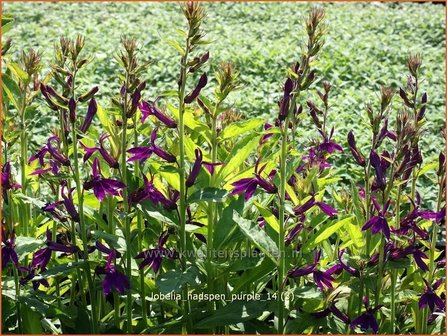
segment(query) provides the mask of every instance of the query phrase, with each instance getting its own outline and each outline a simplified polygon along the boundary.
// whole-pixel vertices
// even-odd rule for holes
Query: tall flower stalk
[[[137,41],[126,37],[122,39],[122,49],[119,53],[117,58],[125,73],[120,93],[121,98],[119,105],[121,108],[121,115],[122,121],[120,150],[121,156],[119,167],[121,174],[121,181],[126,186],[128,185],[127,164],[127,156],[126,156],[128,145],[131,139],[128,139],[128,122],[136,119],[135,115],[141,98],[141,92],[145,87],[145,82],[141,82],[138,76],[145,65],[139,64],[137,56]],[[132,273],[131,236],[132,236],[128,193],[127,188],[123,188],[122,194],[123,200],[123,209],[124,213],[123,220],[123,224],[127,248],[126,255],[126,275],[129,282],[132,277]],[[132,298],[131,291],[128,289],[126,305],[127,332],[132,334]],[[142,270],[140,276],[142,280],[141,287],[141,297],[142,305],[145,306],[144,279],[144,274]],[[136,133],[133,141],[139,141]],[[140,217],[138,229],[142,229]],[[144,310],[143,318],[146,319],[146,311]],[[136,167],[136,172],[140,170]],[[133,127],[137,127],[134,123]]]
[[[30,48],[28,52],[23,52],[21,58],[22,68],[18,81],[20,92],[20,102],[18,102],[18,112],[20,119],[20,154],[21,180],[22,190],[25,196],[29,196],[27,172],[28,154],[28,141],[27,116],[26,117],[27,108],[30,102],[30,91],[32,91],[31,83],[34,87],[37,82],[41,66],[41,54]],[[29,236],[31,217],[31,211],[29,205],[23,202],[23,212],[21,213],[23,228],[23,232],[25,236]]]
[[[187,205],[186,171],[185,148],[185,124],[184,120],[186,108],[186,105],[192,103],[199,95],[201,89],[207,84],[207,78],[205,74],[202,75],[197,85],[192,92],[186,95],[186,90],[187,78],[191,75],[188,66],[190,53],[194,51],[198,45],[202,42],[203,34],[200,28],[202,22],[205,16],[205,12],[199,3],[195,2],[189,2],[185,4],[183,11],[188,23],[188,30],[186,36],[185,46],[182,50],[182,54],[180,64],[181,68],[178,83],[178,128],[179,150],[179,161],[178,161],[180,185],[179,192],[179,236],[180,234],[179,249],[180,259],[182,270],[186,272],[187,266],[187,236],[186,227]],[[190,311],[190,302],[184,299],[182,302],[182,307],[184,316],[188,316]],[[192,330],[185,320],[182,331],[186,334]],[[188,287],[186,283],[183,288],[183,297],[186,298],[188,294]]]
[[[279,227],[278,246],[280,255],[278,261],[278,333],[283,335],[284,331],[285,318],[284,314],[285,310],[284,291],[286,266],[285,263],[285,240],[286,218],[285,213],[286,201],[287,165],[287,158],[290,145],[289,134],[290,123],[292,123],[293,139],[295,139],[295,134],[298,120],[296,119],[298,113],[297,104],[301,91],[308,89],[315,79],[315,70],[311,70],[310,64],[312,59],[316,57],[323,45],[323,36],[326,28],[321,24],[324,18],[324,11],[321,9],[313,9],[309,14],[306,24],[306,29],[308,36],[307,49],[301,58],[300,62],[295,65],[290,72],[289,76],[284,85],[284,95],[280,103],[279,118],[281,130],[280,166],[279,207]]]
[[[88,247],[88,238],[87,236],[89,229],[85,219],[84,210],[84,192],[81,183],[81,174],[79,164],[78,142],[77,127],[75,115],[76,107],[68,105],[71,114],[69,118],[71,123],[71,129],[73,156],[73,171],[78,200],[79,223],[82,243],[83,245],[83,253],[82,257],[85,263],[84,272],[87,279],[90,300],[92,321],[91,319],[92,334],[98,333],[98,319],[96,301],[96,294],[94,287],[89,260]],[[70,93],[72,105],[77,99],[75,90],[76,84],[76,77],[81,66],[87,62],[85,61],[81,61],[79,56],[84,46],[85,42],[83,36],[78,35],[76,39],[69,42],[69,52],[72,59],[70,73],[71,78],[70,85]],[[75,235],[73,239],[77,239]],[[74,220],[72,225],[75,225]]]

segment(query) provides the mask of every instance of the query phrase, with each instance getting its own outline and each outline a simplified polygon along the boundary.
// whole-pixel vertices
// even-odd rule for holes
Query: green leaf
[[[238,136],[255,128],[259,126],[264,123],[264,119],[258,119],[260,118],[256,119],[251,119],[242,121],[232,124],[224,129],[220,135],[220,139],[223,140],[231,138]]]
[[[277,219],[272,213],[271,211],[263,206],[257,202],[254,202],[255,207],[256,206],[260,213],[267,223],[269,225],[278,233],[279,233],[279,223]]]
[[[124,238],[115,234],[111,234],[103,231],[95,230],[93,233],[93,237],[99,238],[104,240],[109,246],[119,251],[120,252],[126,252],[126,242]]]
[[[232,242],[236,239],[233,238],[236,233],[240,233],[236,224],[233,219],[233,211],[237,211],[238,213],[242,213],[244,206],[244,197],[239,197],[231,201],[229,205],[225,207],[219,220],[215,227],[214,238],[214,245],[216,250],[220,250],[227,242]]]
[[[43,334],[43,329],[41,323],[41,316],[38,312],[33,310],[32,310],[26,303],[21,305],[21,316],[22,320],[23,332],[26,334]]]
[[[54,266],[47,270],[42,272],[40,275],[44,278],[48,278],[64,274],[68,274],[72,272],[73,269],[77,269],[83,267],[84,263],[83,261],[79,261],[77,262],[72,262],[61,264]]]
[[[234,261],[231,262],[230,266],[228,271],[233,272],[243,271],[257,267],[261,264],[264,258],[259,256],[249,256],[245,257],[239,258]]]
[[[357,221],[354,217],[354,220],[350,222],[346,223],[346,229],[349,235],[349,236],[353,243],[355,247],[360,248],[362,248],[365,244],[360,226],[357,223]]]
[[[287,183],[286,182],[285,188],[287,193],[290,197],[295,207],[296,206],[300,203],[299,202],[298,197],[297,197],[295,192],[293,188]]]
[[[17,63],[7,63],[7,65],[11,72],[15,74],[17,78],[22,79],[20,80],[24,81],[28,80],[28,74],[23,70],[20,67]]]
[[[188,202],[189,204],[196,203],[202,201],[210,202],[214,203],[223,202],[225,201],[227,195],[227,191],[222,189],[212,188],[205,188],[195,192],[189,197]]]
[[[3,90],[8,98],[17,110],[19,111],[20,109],[19,100],[20,102],[21,93],[19,88],[17,84],[10,76],[6,74],[2,74],[2,86]]]
[[[147,201],[143,203],[138,205],[138,208],[142,210],[144,216],[148,218],[149,219],[153,218],[161,222],[163,222],[169,225],[178,226],[175,219],[170,217],[168,216],[170,215],[161,212],[161,210],[156,209],[153,204],[149,201]]]
[[[153,162],[152,167],[165,179],[168,184],[176,190],[180,190],[180,178],[178,170],[171,166],[164,166],[157,164],[159,163]]]
[[[2,21],[1,34],[4,34],[8,32],[13,26],[13,19],[7,20],[6,20],[2,18]]]
[[[211,131],[209,127],[204,123],[199,122],[192,112],[190,110],[186,110],[184,113],[184,122],[185,126],[197,133],[197,134],[201,136],[209,143],[211,143]],[[177,120],[179,117],[179,113],[178,109],[168,102],[167,101],[166,106],[175,117]]]
[[[334,223],[331,221],[327,223],[306,243],[306,247],[309,249],[313,248],[321,242],[327,239],[341,228],[349,223],[352,223],[354,217],[349,217]]]
[[[98,104],[97,105],[97,113],[96,113],[102,125],[106,128],[110,128],[111,124],[111,123],[107,115],[106,110],[102,108],[103,107]]]
[[[351,193],[354,209],[355,216],[357,220],[357,221],[364,222],[363,207],[359,198],[357,188],[355,184],[351,180]]]
[[[438,162],[432,162],[427,164],[423,167],[417,172],[417,177],[424,175],[431,170],[436,169],[438,166]]]
[[[254,222],[241,217],[237,211],[233,211],[233,220],[237,223],[239,227],[246,237],[250,240],[263,252],[273,261],[276,263],[278,256],[280,256],[278,248],[276,244],[267,234],[264,230],[263,230]]]
[[[196,285],[200,284],[199,274],[199,270],[194,266],[189,266],[184,273],[179,269],[173,269],[166,272],[162,274],[157,278],[156,282],[161,294],[166,294],[172,292],[180,292],[185,284]]]
[[[259,301],[256,300],[252,301],[234,301],[223,307],[217,310],[212,314],[210,316],[206,317],[195,324],[195,327],[202,328],[206,328],[216,326],[221,326],[232,325],[243,322],[258,318],[260,316],[266,311],[268,311],[269,302],[265,301]]]
[[[276,264],[272,260],[268,258],[264,258],[262,262],[258,267],[245,271],[240,278],[238,278],[234,284],[234,288],[232,292],[236,293],[242,290],[249,284],[252,286],[260,281],[264,281],[263,279],[267,277],[271,277],[270,273],[277,268]]]
[[[257,146],[259,142],[260,137],[255,134],[246,137],[235,145],[230,153],[227,157],[222,168],[219,172],[216,178],[218,184],[231,174],[239,171],[240,167],[244,162],[253,152],[253,151]]]
[[[37,249],[44,245],[44,241],[40,239],[30,237],[18,236],[15,241],[16,247],[15,249],[18,255],[20,260],[26,257],[29,253],[33,252]]]
[[[175,41],[168,39],[163,40],[168,44],[176,49],[180,54],[182,57],[185,53],[185,50]]]

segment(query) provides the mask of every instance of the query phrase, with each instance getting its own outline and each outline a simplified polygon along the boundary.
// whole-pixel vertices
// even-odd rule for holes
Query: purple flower
[[[437,280],[431,287],[430,285],[424,278],[423,280],[426,286],[424,293],[421,296],[419,300],[419,308],[422,309],[428,306],[432,313],[435,309],[435,306],[436,307],[441,310],[445,310],[445,304],[443,301],[435,292],[439,287],[442,283],[442,279]]]
[[[72,97],[69,101],[68,103],[68,107],[70,115],[70,119],[71,123],[74,123],[76,119],[76,112],[77,104],[76,100]]]
[[[44,146],[42,146],[38,151],[38,152],[31,156],[28,160],[28,164],[31,164],[33,161],[38,160],[41,167],[43,167],[45,164],[44,160],[45,156],[48,152],[48,149],[46,145]]]
[[[55,136],[52,136],[48,139],[47,144],[47,149],[51,156],[58,162],[64,166],[70,166],[70,161],[66,156],[59,152],[58,148],[53,147],[52,142],[54,141],[59,142],[59,137]]]
[[[288,272],[287,278],[294,278],[303,276],[308,275],[312,273],[313,274],[313,278],[317,286],[323,291],[327,288],[333,289],[332,282],[336,280],[332,276],[332,274],[337,273],[341,271],[340,267],[332,267],[325,271],[321,271],[316,269],[319,263],[321,252],[322,251],[318,250],[315,255],[313,264],[302,267],[296,267],[292,269]]]
[[[154,176],[151,176],[150,182],[144,174],[143,176],[144,186],[136,190],[130,194],[128,200],[130,205],[137,204],[149,199],[155,205],[160,203],[163,207],[169,210],[173,210],[177,208],[176,203],[179,196],[178,192],[173,192],[170,198],[168,198],[161,192],[157,189],[153,183]]]
[[[19,270],[28,274],[20,279],[20,284],[23,285],[27,284],[30,281],[32,281],[32,285],[34,290],[36,291],[39,287],[41,284],[45,287],[49,288],[49,284],[47,280],[48,279],[42,278],[36,280],[32,280],[35,278],[36,274],[36,269],[31,266],[29,267],[20,267]]]
[[[273,135],[273,133],[266,133],[261,137],[260,142],[261,145],[266,143]],[[264,130],[267,131],[272,128],[274,126],[269,123],[265,123],[264,126]]]
[[[49,212],[49,213],[60,221],[62,222],[66,222],[67,220],[67,218],[61,214],[57,207],[61,206],[64,202],[65,201],[56,201],[58,202],[50,203],[49,203],[42,207],[42,211]]]
[[[424,219],[428,219],[433,220],[438,223],[440,223],[445,219],[446,213],[445,207],[444,207],[438,212],[424,211],[420,211],[418,212],[420,217]]]
[[[80,143],[85,153],[83,159],[84,163],[85,162],[97,151],[99,151],[101,155],[108,165],[112,168],[117,169],[119,168],[119,164],[117,159],[112,156],[107,150],[104,145],[104,140],[111,136],[106,133],[101,134],[101,135],[99,139],[99,147],[89,147],[85,146],[82,142]]]
[[[343,263],[342,257],[345,251],[346,250],[340,250],[338,254],[338,259],[340,264],[343,269],[352,275],[356,277],[358,277],[360,276],[360,272],[356,269],[354,267],[350,266],[344,262]]]
[[[410,200],[413,206],[413,210],[409,213],[401,220],[399,229],[391,230],[396,234],[401,235],[405,235],[412,231],[423,239],[428,239],[430,234],[424,229],[420,228],[417,224],[417,219],[422,218],[427,219],[431,216],[432,212],[426,211],[420,211],[420,202],[421,202],[419,194],[417,194],[416,202],[410,198]]]
[[[156,117],[159,121],[166,125],[169,128],[175,128],[177,127],[177,123],[175,120],[171,118],[161,111],[156,107],[154,102],[149,102],[143,101],[139,104],[139,108],[142,114],[141,120],[142,124],[146,120],[148,116],[152,115]]]
[[[92,179],[84,183],[84,187],[87,191],[93,188],[94,194],[98,200],[103,201],[107,193],[108,194],[116,196],[120,196],[118,190],[121,189],[126,188],[126,185],[120,181],[114,179],[104,178],[102,177],[100,169],[100,165],[99,161],[96,157],[93,162],[93,175]]]
[[[186,222],[188,224],[194,225],[199,227],[203,227],[205,225],[201,223],[193,220],[190,207],[188,205],[187,210],[187,212],[188,218]],[[206,244],[207,242],[207,241],[204,235],[199,233],[194,233],[195,237],[202,242]]]
[[[57,161],[51,160],[50,159],[49,165],[50,163],[50,167],[42,169],[38,169],[28,175],[33,176],[37,175],[40,176],[44,174],[52,172],[50,173],[54,175],[55,175],[59,174],[60,170],[60,168]]]
[[[313,313],[311,313],[313,317],[317,318],[318,319],[326,317],[331,313],[335,316],[339,318],[340,320],[346,324],[350,324],[350,319],[348,315],[340,311],[336,306],[336,302],[332,302],[334,303],[330,303],[329,307],[321,311]]]
[[[119,164],[117,160],[108,152],[104,146],[104,140],[108,138],[109,136],[108,134],[104,133],[100,136],[99,141],[100,146],[98,149],[100,153],[103,158],[111,168],[117,169],[119,168]]]
[[[160,269],[162,263],[163,257],[168,257],[172,259],[177,259],[177,253],[173,250],[165,248],[164,246],[166,243],[169,236],[169,231],[165,231],[160,235],[157,246],[155,248],[144,251],[138,254],[134,259],[143,259],[139,266],[139,270],[146,266],[151,267],[155,273]]]
[[[290,244],[295,237],[299,234],[304,227],[304,225],[302,224],[304,220],[304,215],[303,215],[300,220],[298,224],[297,224],[290,230],[285,238],[285,242],[286,246]]]
[[[369,300],[367,296],[363,297],[363,302],[366,309],[366,312],[352,320],[351,324],[351,328],[353,329],[357,326],[361,328],[364,332],[370,329],[376,334],[377,334],[379,327],[378,323],[374,315],[377,311],[383,307],[383,305],[380,305],[373,308],[369,307]]]
[[[414,239],[407,248],[400,248],[396,247],[394,242],[388,243],[385,247],[385,253],[388,254],[388,259],[394,261],[398,261],[405,258],[411,254],[419,268],[424,271],[429,271],[427,264],[422,259],[428,259],[427,255],[423,252],[419,250],[415,245]],[[376,258],[378,261],[378,256]]]
[[[213,175],[215,170],[215,167],[220,166],[225,164],[222,162],[214,162],[216,163],[208,162],[203,162],[203,163],[205,167],[211,175]]]
[[[61,191],[61,196],[63,200],[64,205],[68,213],[73,220],[73,221],[78,222],[80,221],[79,215],[74,205],[72,194],[74,188],[72,188],[68,189],[68,193],[66,194],[65,195],[65,190],[67,186],[66,180],[61,183],[62,186]]]
[[[366,165],[365,158],[359,149],[357,148],[355,139],[352,129],[348,134],[348,144],[351,152],[354,158],[357,163],[358,164],[363,167]]]
[[[48,246],[44,248],[37,251],[33,254],[33,258],[30,266],[32,270],[33,269],[39,269],[44,270],[49,262],[50,260],[52,251],[65,253],[66,254],[71,254],[75,252],[75,247],[71,246],[68,246],[52,241],[52,236],[51,231],[47,230],[46,235],[46,244]]]
[[[319,207],[327,216],[332,217],[336,215],[337,214],[337,210],[335,209],[323,202],[316,201],[313,195],[312,197],[303,204],[294,208],[295,215],[299,216],[303,214],[315,205]]]
[[[129,149],[127,152],[133,155],[128,160],[128,162],[138,160],[142,163],[149,158],[152,154],[153,153],[152,146],[139,146]]]
[[[314,123],[317,127],[319,130],[322,126],[321,123],[319,120],[318,115],[320,115],[324,113],[319,109],[316,106],[312,101],[308,101],[307,103],[311,117]]]
[[[184,98],[184,102],[185,104],[189,104],[193,102],[199,95],[202,89],[206,86],[207,82],[207,76],[204,72],[200,78],[198,83],[194,90]]]
[[[382,231],[385,236],[388,240],[390,237],[390,228],[387,221],[385,217],[390,204],[390,200],[386,203],[383,209],[381,209],[377,201],[373,199],[374,206],[378,212],[378,215],[372,217],[363,225],[362,230],[364,231],[370,229],[374,235]]]
[[[97,111],[97,104],[95,99],[93,98],[92,98],[89,103],[87,113],[84,120],[82,126],[81,124],[80,130],[82,133],[86,133],[92,122],[93,118],[95,115]]]
[[[191,187],[195,182],[200,171],[200,169],[202,165],[203,160],[202,159],[202,154],[201,150],[199,148],[195,149],[195,156],[196,158],[194,164],[186,181],[186,187]]]
[[[303,172],[306,168],[306,166],[318,166],[320,170],[320,172],[323,172],[324,168],[328,168],[332,166],[329,164],[323,154],[316,149],[312,147],[310,147],[308,155],[303,155],[303,160],[308,163],[299,166],[296,171],[298,173]]]
[[[283,88],[283,96],[279,103],[279,113],[278,118],[280,121],[284,121],[287,117],[289,113],[291,97],[291,94],[294,88],[294,83],[292,79],[288,78],[287,79]]]
[[[318,150],[324,152],[326,152],[330,154],[335,152],[336,151],[343,151],[342,147],[338,144],[331,140],[333,136],[334,132],[334,128],[332,128],[329,137],[322,131],[318,130],[319,132],[322,136],[324,141],[319,145]]]
[[[233,195],[236,194],[244,193],[244,198],[246,201],[251,198],[256,190],[257,184],[258,186],[257,179],[255,178],[243,178],[231,184],[234,188],[234,189],[231,194]]]
[[[370,162],[373,167],[374,167],[376,174],[376,181],[377,187],[381,189],[382,190],[384,190],[386,186],[385,173],[383,166],[382,160],[376,152],[372,150],[370,153]]]
[[[50,108],[56,111],[58,110],[58,106],[52,101],[48,93],[48,91],[47,86],[46,86],[42,83],[40,83],[40,90]]]
[[[135,147],[128,150],[129,153],[133,154],[133,156],[127,160],[132,161],[138,160],[141,162],[143,162],[150,157],[153,153],[168,162],[172,163],[176,162],[176,157],[159,147],[155,144],[158,128],[154,128],[151,134],[151,146],[145,146]]]
[[[397,137],[395,133],[391,131],[388,130],[388,118],[385,118],[384,124],[377,137],[377,143],[379,144],[387,137],[392,140],[395,141],[397,140]]]
[[[21,185],[18,184],[13,181],[13,177],[12,176],[10,163],[11,162],[7,161],[2,168],[1,182],[3,191],[21,188]]]
[[[95,247],[93,248],[107,255],[109,255],[113,252],[114,253],[116,258],[120,258],[121,257],[121,253],[118,251],[112,248],[107,247],[98,240],[98,241],[95,242]]]
[[[3,244],[1,253],[2,259],[2,269],[4,270],[9,263],[10,262],[15,265],[17,266],[18,264],[18,256],[15,250],[15,233],[14,231],[10,232],[10,234],[9,238],[7,238],[6,234],[3,228],[2,229],[2,242]]]
[[[126,290],[130,288],[130,284],[129,280],[126,275],[121,272],[117,270],[113,264],[115,261],[117,256],[115,250],[111,250],[108,256],[106,266],[103,268],[96,268],[96,274],[105,274],[104,278],[102,282],[103,292],[105,296],[107,296],[112,293],[112,290],[116,290],[120,295],[124,294]]]
[[[96,147],[89,147],[85,146],[82,142],[80,142],[81,146],[83,149],[85,153],[83,159],[84,163],[85,162],[99,149]]]
[[[244,193],[245,200],[250,199],[253,195],[258,185],[262,188],[268,193],[274,194],[278,191],[277,187],[273,183],[273,177],[276,173],[276,171],[272,170],[268,177],[268,180],[260,176],[263,170],[264,170],[267,164],[264,165],[258,170],[260,159],[258,159],[255,166],[254,177],[247,178],[243,178],[237,181],[232,183],[232,185],[234,188],[231,195]]]

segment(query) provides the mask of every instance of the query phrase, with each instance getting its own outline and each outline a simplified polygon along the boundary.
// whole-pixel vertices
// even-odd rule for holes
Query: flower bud
[[[79,97],[78,100],[80,102],[85,102],[93,98],[93,97],[99,90],[100,89],[96,86],[91,89],[91,90],[84,94]]]
[[[207,76],[204,72],[200,78],[198,83],[194,90],[188,95],[184,98],[184,102],[185,104],[189,104],[193,102],[199,95],[201,90],[206,86],[207,82]]]
[[[77,104],[76,100],[72,97],[72,99],[71,97],[68,103],[68,106],[70,114],[70,119],[71,123],[75,123],[76,115],[76,110]]]
[[[80,130],[82,133],[86,133],[93,119],[93,118],[97,111],[97,104],[95,99],[93,97],[90,101],[87,112],[86,116]]]
[[[356,143],[354,135],[352,129],[348,134],[348,144],[352,154],[355,160],[360,166],[365,167],[366,164],[365,159],[363,155],[360,150],[356,147]]]

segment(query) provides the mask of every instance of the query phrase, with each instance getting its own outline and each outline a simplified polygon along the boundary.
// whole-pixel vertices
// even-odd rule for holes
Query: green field
[[[240,91],[231,97],[235,108],[245,116],[262,116],[271,121],[277,112],[277,105],[286,68],[297,60],[304,38],[303,19],[311,6],[320,5],[326,9],[328,32],[325,46],[318,64],[319,80],[328,80],[333,84],[331,121],[336,127],[335,137],[345,148],[348,129],[354,128],[361,144],[365,118],[364,107],[369,101],[377,105],[380,85],[405,86],[407,72],[405,61],[410,52],[422,54],[424,65],[422,86],[428,93],[426,134],[422,141],[423,154],[429,163],[444,144],[442,133],[444,127],[445,93],[445,11],[444,5],[407,3],[398,4],[358,3],[311,4],[305,3],[207,3],[205,7],[208,13],[204,28],[210,41],[211,68],[215,68],[221,61],[232,61],[240,71],[243,85]],[[43,52],[44,63],[47,67],[52,57],[52,46],[60,36],[73,36],[78,33],[86,35],[86,52],[92,54],[92,61],[78,79],[88,87],[95,83],[100,86],[100,97],[107,97],[111,90],[118,91],[118,64],[113,58],[122,35],[132,36],[140,40],[142,57],[153,61],[147,72],[148,88],[145,96],[153,98],[164,90],[175,88],[179,57],[175,50],[164,41],[176,37],[175,29],[182,26],[182,15],[179,3],[5,3],[4,14],[12,15],[16,20],[13,29],[6,34],[13,39],[12,55],[17,57],[24,48],[35,47]],[[49,115],[44,110],[36,123],[36,136],[31,140],[36,146],[42,142],[38,126],[43,125],[42,134],[48,123]],[[111,103],[103,98],[102,104],[106,106]],[[307,134],[305,128],[299,131],[301,135]]]

